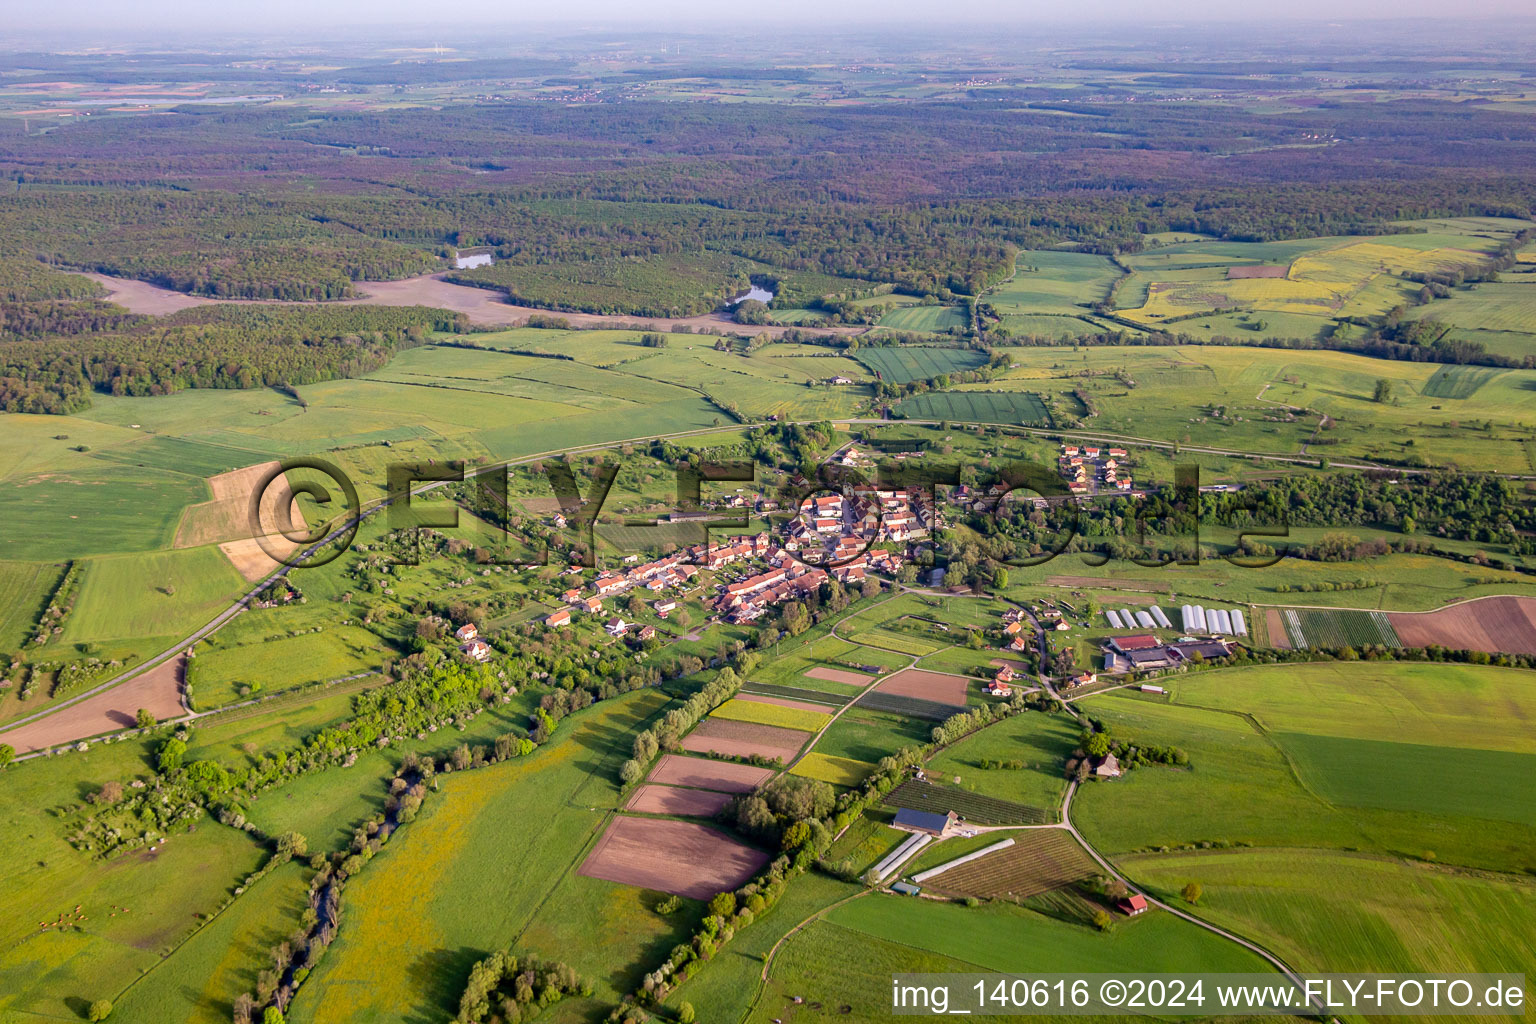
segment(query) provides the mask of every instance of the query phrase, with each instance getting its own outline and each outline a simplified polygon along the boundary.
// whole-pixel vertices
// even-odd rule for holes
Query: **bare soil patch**
[[[1291,649],[1289,635],[1285,627],[1282,610],[1270,608],[1265,610],[1265,621],[1269,644],[1278,649]]]
[[[178,549],[252,538],[253,532],[249,518],[249,506],[253,492],[278,465],[275,460],[208,477],[207,481],[213,500],[188,507],[178,527],[173,546]],[[302,514],[285,476],[274,481],[263,495],[262,521],[288,527],[305,528]],[[286,518],[280,520],[275,517],[285,501],[287,506]]]
[[[1272,278],[1276,279],[1287,277],[1289,266],[1261,265],[1248,265],[1228,267],[1227,280]]]
[[[854,686],[867,686],[873,677],[861,673],[818,666],[805,672],[804,676]]]
[[[387,306],[423,306],[463,313],[473,323],[484,326],[510,327],[524,323],[532,314],[562,317],[574,328],[601,327],[667,331],[683,325],[698,331],[740,332],[741,328],[726,314],[714,313],[682,318],[652,318],[618,315],[605,315],[542,309],[506,303],[502,291],[461,285],[444,280],[444,274],[430,274],[396,281],[356,283],[357,298],[336,300],[336,304],[361,304]],[[92,273],[84,275],[108,287],[110,300],[136,313],[159,315],[220,301],[178,292],[145,282]],[[817,329],[820,334],[861,334],[869,329],[864,327],[835,326]],[[751,327],[752,334],[780,335],[794,325],[764,325]],[[313,305],[286,300],[238,300],[238,304]]]
[[[187,713],[181,698],[181,684],[184,676],[185,656],[180,655],[104,692],[29,723],[0,734],[0,742],[11,744],[19,755],[109,732],[136,727],[137,709],[146,708],[160,720],[176,718]]]
[[[733,798],[733,794],[703,789],[694,789],[663,785],[645,784],[638,788],[626,805],[625,809],[634,812],[691,817],[711,818],[722,810]]]
[[[712,752],[729,756],[749,756],[754,754],[768,758],[778,758],[785,762],[790,761],[811,737],[808,733],[792,729],[714,718],[708,718],[681,740],[684,749],[701,753]]]
[[[875,691],[901,696],[948,704],[963,708],[971,681],[967,677],[918,669],[905,669],[880,682]]]
[[[213,300],[186,294],[145,282],[93,273],[81,274],[101,284],[108,289],[108,300],[126,308],[133,313],[152,315],[165,315],[185,309],[208,304]]]
[[[736,889],[768,864],[768,855],[701,824],[637,817],[617,816],[577,872],[581,875],[706,901],[718,892]]]
[[[649,782],[714,790],[729,794],[750,792],[774,775],[771,769],[741,764],[673,754],[665,754],[649,776]]]
[[[1449,648],[1478,650],[1493,653],[1536,654],[1536,599],[1516,596],[1499,596],[1476,600],[1430,612],[1412,613],[1391,612],[1387,617],[1404,646],[1421,647],[1433,644]]]

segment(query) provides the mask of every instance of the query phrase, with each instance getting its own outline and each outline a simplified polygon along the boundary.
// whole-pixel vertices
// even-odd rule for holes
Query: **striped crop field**
[[[854,635],[850,638],[855,642],[867,646],[915,656],[924,656],[935,653],[940,647],[921,640],[877,629],[872,629]]]
[[[1403,646],[1386,613],[1375,611],[1307,609],[1286,609],[1283,615],[1287,636],[1292,646],[1298,649],[1374,645],[1396,648]]]
[[[1016,424],[1047,426],[1051,423],[1050,414],[1039,396],[1030,392],[970,391],[927,392],[902,401],[893,413],[902,418],[925,420],[954,420],[969,422]]]

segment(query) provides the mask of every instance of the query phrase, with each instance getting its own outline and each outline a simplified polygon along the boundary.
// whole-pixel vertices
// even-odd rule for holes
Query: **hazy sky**
[[[818,23],[863,21],[867,27],[892,27],[902,22],[993,23],[1023,26],[1036,22],[1057,25],[1074,20],[1105,22],[1231,21],[1257,18],[1343,20],[1455,15],[1459,18],[1530,16],[1530,0],[1464,0],[1450,9],[1440,0],[1288,0],[1281,5],[1225,0],[949,0],[795,0],[729,3],[712,0],[451,0],[426,5],[419,0],[259,0],[253,3],[210,2],[206,0],[3,0],[7,29],[89,32],[94,29],[188,32],[201,28],[220,31],[245,28],[258,32],[302,33],[307,26],[347,24],[370,25],[564,24],[570,27],[650,23],[662,28],[690,24],[711,28],[733,23],[754,34],[776,27],[808,28]]]

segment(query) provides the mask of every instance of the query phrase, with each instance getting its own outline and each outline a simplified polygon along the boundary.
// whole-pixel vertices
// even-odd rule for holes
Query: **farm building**
[[[1150,670],[1170,667],[1176,663],[1178,656],[1170,648],[1159,646],[1128,651],[1121,654],[1121,659],[1130,670]]]
[[[1164,694],[1168,691],[1163,687],[1151,684],[1143,684],[1138,688],[1141,692],[1157,694]]]
[[[942,814],[905,808],[899,808],[896,813],[893,823],[894,827],[906,831],[920,833],[943,838],[955,825],[959,820],[959,816],[953,811]]]
[[[1094,770],[1095,775],[1102,778],[1112,778],[1119,777],[1122,773],[1116,757],[1112,754],[1107,754],[1102,761]]]
[[[1160,643],[1154,635],[1148,634],[1134,634],[1124,636],[1110,637],[1107,642],[1117,651],[1123,654],[1139,650],[1146,650],[1159,647]]]
[[[1170,645],[1170,649],[1175,652],[1180,660],[1187,661],[1197,654],[1203,659],[1208,660],[1229,657],[1231,650],[1227,643],[1219,640],[1181,642]]]
[[[904,895],[913,896],[920,894],[922,890],[919,886],[904,882],[896,882],[891,887],[894,892]]]
[[[1141,894],[1133,894],[1119,903],[1119,909],[1128,916],[1136,916],[1146,911],[1149,907],[1146,900]]]

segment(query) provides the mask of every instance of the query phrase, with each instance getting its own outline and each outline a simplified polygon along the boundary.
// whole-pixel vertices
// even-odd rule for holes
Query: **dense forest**
[[[89,407],[92,392],[137,396],[167,394],[187,388],[247,388],[265,385],[296,385],[363,374],[381,367],[396,351],[426,342],[428,331],[465,330],[461,315],[421,308],[346,306],[320,308],[209,306],[138,324],[130,330],[0,344],[0,411],[65,414]]]
[[[545,297],[539,284],[602,275],[614,260],[662,257],[684,278],[735,256],[774,268],[891,284],[916,294],[973,293],[1006,275],[1013,249],[1067,243],[1106,253],[1134,251],[1143,232],[1184,229],[1242,241],[1383,230],[1386,220],[1436,215],[1531,214],[1536,185],[1525,172],[1536,149],[1536,127],[1520,115],[1431,101],[1337,105],[1282,117],[1209,104],[1009,104],[969,101],[823,108],[777,105],[503,103],[369,112],[187,108],[152,119],[102,118],[44,134],[0,133],[0,173],[12,183],[0,200],[0,235],[11,255],[142,279],[196,294],[244,298],[328,299],[353,295],[353,283],[445,269],[452,247],[488,246],[502,265],[554,268],[523,280],[521,298]],[[665,279],[649,307],[673,309],[675,295],[697,291]],[[642,313],[634,301],[619,311],[601,296],[572,307]],[[1312,134],[1348,139],[1349,145],[1296,146]],[[492,284],[508,279],[505,267],[465,275]],[[273,186],[292,179],[325,183],[323,188]]]

